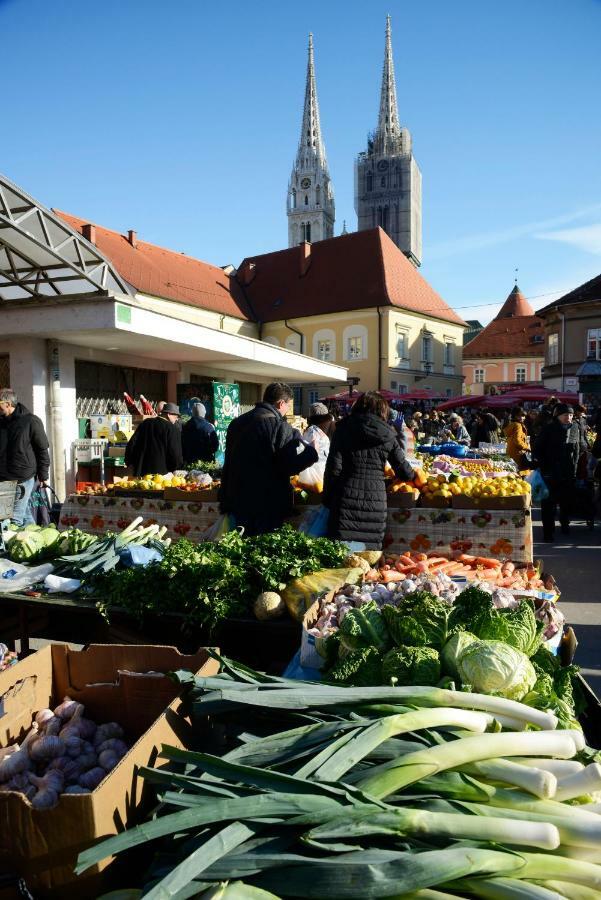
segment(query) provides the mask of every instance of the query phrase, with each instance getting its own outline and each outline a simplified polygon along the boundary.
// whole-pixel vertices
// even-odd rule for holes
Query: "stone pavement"
[[[570,535],[562,535],[557,525],[555,544],[542,543],[542,529],[537,509],[534,521],[534,558],[543,560],[546,570],[554,576],[561,592],[560,605],[568,623],[574,628],[578,642],[575,663],[581,667],[581,673],[596,694],[601,698],[601,525],[598,519],[594,531],[588,530],[583,520],[576,520],[570,527]]]

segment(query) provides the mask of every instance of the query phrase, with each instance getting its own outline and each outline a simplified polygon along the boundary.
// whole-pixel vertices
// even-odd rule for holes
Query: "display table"
[[[182,500],[173,501],[160,498],[142,498],[113,495],[84,495],[70,495],[62,506],[59,528],[64,529],[70,526],[76,527],[88,533],[101,535],[108,531],[121,531],[137,517],[142,516],[144,526],[155,523],[168,529],[165,536],[174,539],[185,537],[192,541],[196,542],[209,527],[214,524],[219,515],[219,507],[216,501],[204,503]]]
[[[397,554],[409,550],[426,552],[436,550],[446,555],[458,550],[469,554],[511,559],[515,562],[533,562],[532,518],[530,509],[518,510],[470,510],[417,507],[412,509],[389,508],[387,531],[385,539],[385,549]]]

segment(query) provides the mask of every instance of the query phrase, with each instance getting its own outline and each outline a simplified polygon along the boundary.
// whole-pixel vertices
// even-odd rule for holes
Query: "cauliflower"
[[[262,620],[267,620],[277,618],[282,615],[286,607],[282,598],[278,593],[271,591],[267,591],[259,594],[254,603],[253,608],[254,613],[257,619]]]

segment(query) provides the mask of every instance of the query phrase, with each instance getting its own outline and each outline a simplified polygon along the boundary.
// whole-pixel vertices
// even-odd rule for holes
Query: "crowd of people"
[[[220,491],[221,512],[232,515],[250,536],[280,527],[292,511],[291,477],[303,472],[303,480],[319,486],[328,515],[327,534],[333,538],[364,543],[368,549],[381,547],[386,525],[387,502],[384,473],[387,463],[399,479],[411,479],[414,472],[408,460],[417,444],[450,441],[469,447],[506,442],[507,453],[521,471],[539,468],[548,494],[541,502],[544,541],[554,541],[556,508],[563,534],[568,531],[575,498],[584,487],[583,511],[587,521],[595,521],[594,496],[590,486],[601,479],[601,407],[588,414],[584,405],[569,406],[553,397],[538,408],[515,407],[496,416],[488,410],[465,409],[447,414],[421,406],[392,408],[378,392],[367,391],[342,416],[337,404],[313,403],[304,433],[287,422],[293,403],[293,391],[288,385],[277,381],[267,386],[261,403],[234,420],[228,428]],[[183,424],[177,404],[161,401],[156,415],[141,422],[126,447],[125,462],[134,475],[164,474],[200,460],[213,462],[219,445],[216,429],[206,418],[206,408],[200,401],[192,403],[190,419]],[[20,525],[32,521],[31,498],[35,485],[46,485],[49,469],[48,441],[41,420],[22,405],[13,391],[0,389],[0,481],[17,481],[13,521]]]

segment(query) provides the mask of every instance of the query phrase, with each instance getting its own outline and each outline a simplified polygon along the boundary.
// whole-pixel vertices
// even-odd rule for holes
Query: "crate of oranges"
[[[442,508],[451,506],[452,499],[455,495],[459,495],[460,489],[455,481],[448,480],[442,473],[438,475],[430,475],[426,478],[425,483],[420,487],[421,499],[421,506],[426,507]]]
[[[407,482],[396,479],[391,482],[387,489],[387,503],[389,507],[400,508],[414,508],[420,492],[413,482]]]
[[[502,477],[480,478],[472,476],[464,477],[458,477],[454,483],[459,489],[452,497],[452,504],[455,509],[525,509],[531,505],[531,493],[529,483],[518,476],[512,475]]]

